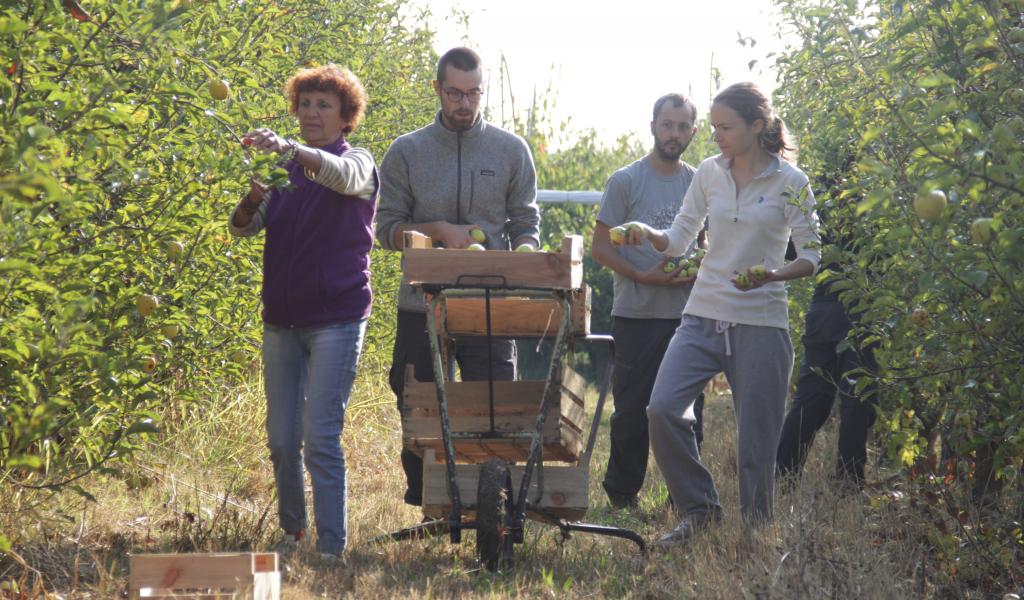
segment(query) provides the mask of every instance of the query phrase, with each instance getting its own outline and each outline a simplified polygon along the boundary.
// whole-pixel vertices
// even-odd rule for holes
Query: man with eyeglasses
[[[635,247],[612,244],[611,229],[632,221],[639,221],[661,229],[668,228],[679,210],[694,173],[695,168],[679,159],[696,133],[697,108],[691,99],[673,92],[655,101],[651,124],[654,146],[648,155],[616,171],[607,181],[592,239],[591,252],[596,261],[614,272],[612,318],[616,352],[613,380],[614,410],[610,420],[610,454],[603,485],[613,508],[636,508],[648,465],[649,440],[646,410],[663,356],[681,318],[694,279],[673,265],[666,273],[667,260],[647,242]],[[702,438],[702,416],[704,397],[702,393],[694,404],[695,430],[698,446]],[[695,244],[703,241],[703,231]],[[688,257],[696,249],[689,248]]]
[[[446,52],[440,59],[433,87],[441,106],[433,123],[394,140],[380,165],[380,199],[377,213],[376,238],[384,249],[402,250],[405,231],[418,231],[431,237],[436,244],[447,248],[465,248],[474,242],[469,233],[478,228],[486,235],[485,246],[489,249],[511,249],[526,245],[533,249],[539,248],[539,211],[536,201],[536,174],[531,154],[524,139],[483,120],[480,110],[483,77],[480,57],[471,49],[459,47]],[[389,381],[401,411],[406,365],[413,365],[417,381],[433,381],[433,359],[426,330],[426,304],[421,292],[403,284],[399,289],[397,329]],[[516,372],[515,344],[510,340],[492,341],[490,366],[486,340],[462,339],[457,341],[454,356],[464,381],[487,380],[491,373],[495,380],[514,380]],[[413,505],[422,505],[422,457],[404,449],[401,456],[408,484],[404,502]]]

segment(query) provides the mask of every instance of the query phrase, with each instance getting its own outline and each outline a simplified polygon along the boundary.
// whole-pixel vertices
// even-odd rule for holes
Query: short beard
[[[678,161],[688,146],[688,142],[687,144],[681,144],[679,152],[669,152],[665,151],[662,145],[658,144],[655,145],[655,151],[659,158],[667,162]]]

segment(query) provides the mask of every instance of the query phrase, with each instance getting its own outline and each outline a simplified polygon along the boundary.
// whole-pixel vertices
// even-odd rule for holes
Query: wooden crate
[[[578,459],[583,447],[584,398],[585,380],[569,367],[564,367],[560,385],[553,390],[559,395],[549,403],[542,438],[544,460],[574,462]],[[416,382],[412,367],[407,369],[403,401],[402,418],[404,447],[422,455],[427,450],[434,450],[438,456],[444,457],[436,385],[432,382]],[[536,421],[545,383],[541,380],[522,381],[494,381],[495,415],[495,428],[498,433],[517,433],[536,430]],[[447,382],[445,387],[451,432],[488,432],[489,426],[488,381]],[[496,438],[453,441],[457,462],[481,463],[494,458],[502,458],[510,462],[525,461],[530,450],[530,439]]]
[[[254,600],[277,600],[280,596],[280,573],[278,569],[278,555],[274,553],[203,553],[199,554],[157,554],[131,555],[129,566],[129,599],[150,598],[201,598],[205,599],[250,598]]]
[[[588,506],[588,465],[575,466],[545,465],[543,475],[543,492],[539,504],[544,516],[529,510],[527,515],[542,520],[546,516],[564,519],[570,521],[578,521],[584,517]],[[424,462],[423,512],[425,516],[436,518],[446,516],[452,510],[447,488],[447,476],[445,464],[434,461],[434,451],[427,451]],[[475,514],[480,465],[458,464],[456,468],[456,480],[460,493],[460,499],[468,519]],[[518,494],[523,475],[524,466],[511,466],[513,493]],[[535,500],[539,481],[536,467],[531,475],[531,485],[528,497],[531,501]]]
[[[565,236],[559,252],[540,252],[524,253],[501,250],[475,251],[471,250],[431,248],[431,238],[415,232],[406,232],[402,261],[403,283],[414,285],[430,284],[441,285],[454,285],[460,282],[465,285],[497,285],[502,283],[508,287],[526,287],[556,289],[579,289],[583,282],[583,241],[581,236]],[[492,276],[502,276],[503,281]]]
[[[491,297],[491,313],[492,335],[514,337],[534,337],[555,336],[561,323],[562,307],[559,301],[551,299]],[[448,334],[462,336],[486,336],[486,316],[484,308],[485,298],[471,298],[453,297],[447,299],[447,321],[444,328]],[[574,335],[585,336],[590,334],[590,310],[591,292],[589,287],[584,286],[572,292],[571,315]],[[439,303],[435,310],[436,319],[441,320],[441,307]]]

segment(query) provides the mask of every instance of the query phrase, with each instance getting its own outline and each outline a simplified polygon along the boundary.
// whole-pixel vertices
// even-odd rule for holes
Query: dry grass
[[[820,437],[802,483],[777,498],[775,525],[750,532],[739,525],[735,467],[735,432],[727,394],[709,400],[705,457],[718,482],[727,516],[722,526],[706,533],[681,550],[642,557],[631,542],[578,533],[564,542],[555,528],[529,521],[524,544],[516,547],[516,567],[507,574],[482,573],[476,565],[473,533],[466,533],[463,544],[453,545],[446,538],[385,544],[370,543],[375,536],[418,522],[418,511],[401,503],[400,426],[381,367],[372,364],[357,383],[344,434],[349,477],[350,548],[347,566],[328,570],[318,565],[311,547],[301,547],[285,572],[284,598],[357,597],[451,598],[564,597],[703,598],[939,597],[972,595],[938,568],[933,547],[908,507],[870,502],[868,494],[843,497],[833,491],[826,476],[834,460],[834,437],[828,429]],[[17,579],[29,597],[55,591],[64,597],[120,597],[125,593],[127,552],[241,550],[269,547],[276,534],[272,476],[264,443],[261,389],[241,386],[200,411],[179,415],[181,428],[155,441],[123,478],[97,477],[88,484],[98,500],[89,502],[68,494],[44,500],[0,490],[0,529],[10,536],[22,561],[0,560],[0,580]],[[603,431],[591,470],[589,522],[633,528],[650,540],[674,524],[666,507],[666,492],[656,468],[651,472],[636,511],[610,510],[599,484],[607,455],[607,432]]]

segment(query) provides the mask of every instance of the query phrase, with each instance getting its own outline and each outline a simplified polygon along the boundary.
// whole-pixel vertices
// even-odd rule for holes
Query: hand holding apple
[[[292,149],[294,143],[266,128],[258,128],[243,135],[242,142],[243,146],[247,146],[253,149],[266,153],[273,153],[282,154]],[[248,145],[245,140],[249,140]]]
[[[653,230],[647,225],[638,221],[632,221],[621,226],[624,230],[624,234],[623,245],[638,245],[648,238]]]

